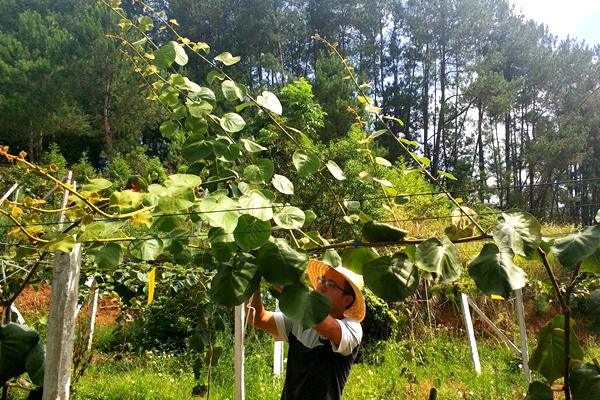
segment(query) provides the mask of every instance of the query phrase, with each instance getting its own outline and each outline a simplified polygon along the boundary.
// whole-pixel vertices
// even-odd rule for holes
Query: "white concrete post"
[[[517,313],[518,315],[519,328],[520,332],[521,350],[522,363],[524,375],[527,382],[531,382],[531,372],[528,365],[529,359],[528,355],[527,338],[525,321],[524,312],[524,306],[523,302],[522,289],[516,289],[515,292]]]
[[[467,295],[461,292],[461,297],[462,309],[463,313],[470,347],[474,364],[475,369],[478,375],[481,374],[481,367],[474,332],[470,311],[468,301]]]
[[[283,371],[284,351],[284,342],[280,340],[276,340],[274,343],[274,352],[273,373],[274,375],[280,377]],[[279,303],[280,302],[276,301],[276,311],[280,311],[279,307]]]
[[[235,357],[234,361],[235,381],[234,400],[245,400],[244,381],[244,336],[245,314],[245,308],[244,303],[235,307],[234,316],[235,323],[234,324],[234,333],[235,337],[234,341]]]

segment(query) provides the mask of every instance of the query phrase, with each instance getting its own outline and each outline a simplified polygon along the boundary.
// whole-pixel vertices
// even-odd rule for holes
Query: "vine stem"
[[[571,295],[575,288],[581,265],[580,261],[576,266],[572,274],[571,279],[565,293],[565,302],[566,308],[564,314],[564,337],[565,342],[564,349],[564,384],[565,400],[571,400],[569,369],[571,359],[570,348],[570,339],[571,329],[570,322],[571,318],[570,305]]]
[[[550,279],[561,308],[564,315],[568,308],[562,295],[555,276],[550,266],[548,261],[546,252],[542,248],[538,248],[538,252],[541,256],[542,262]]]
[[[382,116],[377,113],[375,113],[377,120],[386,128],[386,133],[398,143],[401,147],[420,167],[423,172],[430,180],[436,184],[447,197],[469,220],[481,233],[485,234],[485,230],[479,225],[469,213],[465,211],[451,194],[441,184],[438,179],[431,174],[421,160],[419,160],[417,156],[409,150],[405,144],[396,137],[389,126],[384,120]],[[351,79],[365,101],[368,105],[373,106],[371,102],[356,78],[346,60],[339,52],[335,46],[317,34],[312,37],[316,40],[323,42],[328,47],[339,57]]]

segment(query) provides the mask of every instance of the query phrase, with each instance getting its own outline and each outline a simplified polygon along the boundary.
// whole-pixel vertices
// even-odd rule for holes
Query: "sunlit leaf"
[[[494,239],[500,248],[507,247],[511,249],[514,253],[525,257],[536,251],[541,240],[541,225],[531,214],[522,211],[504,212],[498,219],[493,234]]]
[[[242,212],[253,216],[263,221],[269,221],[273,217],[272,204],[270,200],[261,192],[257,190],[252,190],[238,199],[239,204]]]
[[[261,95],[257,96],[256,100],[259,105],[274,113],[278,115],[282,115],[282,107],[280,102],[276,95],[268,91],[263,91]]]
[[[390,167],[392,166],[391,161],[390,163],[387,159],[380,157],[376,157],[375,160],[375,162],[386,167]]]
[[[333,160],[329,160],[326,164],[326,166],[329,171],[334,177],[335,179],[340,180],[345,180],[346,178],[342,170]]]
[[[254,153],[263,151],[267,150],[267,148],[253,141],[248,139],[243,138],[239,140],[242,142],[242,143],[246,151],[250,153]]]
[[[294,193],[294,187],[292,182],[286,177],[282,175],[275,174],[272,179],[272,183],[276,190],[277,190],[281,193],[291,195],[295,194]]]
[[[150,261],[154,260],[162,253],[164,245],[162,240],[156,236],[151,238],[146,238],[132,241],[128,247],[129,254],[134,257],[140,260],[146,261]]]
[[[240,57],[238,56],[232,56],[231,53],[227,52],[223,52],[215,57],[215,60],[222,62],[224,65],[229,66],[234,64],[240,61]]]
[[[273,218],[274,222],[279,226],[285,229],[299,229],[303,227],[305,220],[305,216],[304,212],[300,209],[296,207],[292,206],[286,206],[274,215]]]
[[[173,174],[169,175],[165,182],[165,187],[179,187],[194,188],[200,185],[203,182],[199,176],[190,174]]]
[[[221,127],[227,132],[231,133],[235,133],[240,131],[244,129],[246,123],[243,118],[243,117],[236,113],[226,113],[221,117],[220,122]]]
[[[207,101],[202,100],[200,101],[194,101],[187,104],[189,114],[195,118],[202,118],[210,114],[213,110],[213,106]]]
[[[243,101],[247,94],[245,87],[234,82],[230,80],[224,80],[221,85],[222,91],[225,99],[229,101],[238,100]]]
[[[236,226],[239,216],[239,212],[235,210],[238,208],[238,203],[225,195],[221,193],[209,194],[211,195],[199,201],[199,211],[200,209],[202,219],[208,222],[213,227],[222,227],[227,232],[231,233]]]
[[[300,178],[303,178],[313,174],[319,170],[320,164],[320,160],[314,153],[310,152],[306,152],[301,150],[296,150],[292,157],[292,161],[297,171]]]
[[[170,41],[168,44],[173,46],[176,54],[174,61],[179,65],[182,66],[186,65],[188,61],[188,57],[186,53],[184,48],[178,43],[174,41]]]
[[[138,208],[142,204],[144,197],[144,193],[136,192],[130,190],[126,190],[121,192],[113,192],[109,200],[109,204],[112,206],[117,207],[121,210],[128,210]]]

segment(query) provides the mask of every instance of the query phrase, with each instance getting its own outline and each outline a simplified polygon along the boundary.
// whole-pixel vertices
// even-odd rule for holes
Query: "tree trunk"
[[[444,139],[444,133],[446,101],[445,95],[446,89],[446,49],[444,45],[442,45],[440,50],[440,105],[438,117],[437,126],[434,143],[434,148],[432,156],[432,166],[431,173],[436,178],[439,167],[441,145]]]
[[[111,94],[111,80],[109,80],[106,90],[104,99],[103,116],[103,132],[107,151],[110,153],[113,149],[113,141],[110,122],[110,118]]]

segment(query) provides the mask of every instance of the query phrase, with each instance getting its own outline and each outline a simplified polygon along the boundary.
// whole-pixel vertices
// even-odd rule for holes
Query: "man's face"
[[[342,317],[345,309],[353,302],[353,296],[346,293],[346,280],[341,274],[331,268],[325,274],[322,280],[318,284],[316,290],[330,299],[332,304],[332,308],[331,315],[338,318]]]

